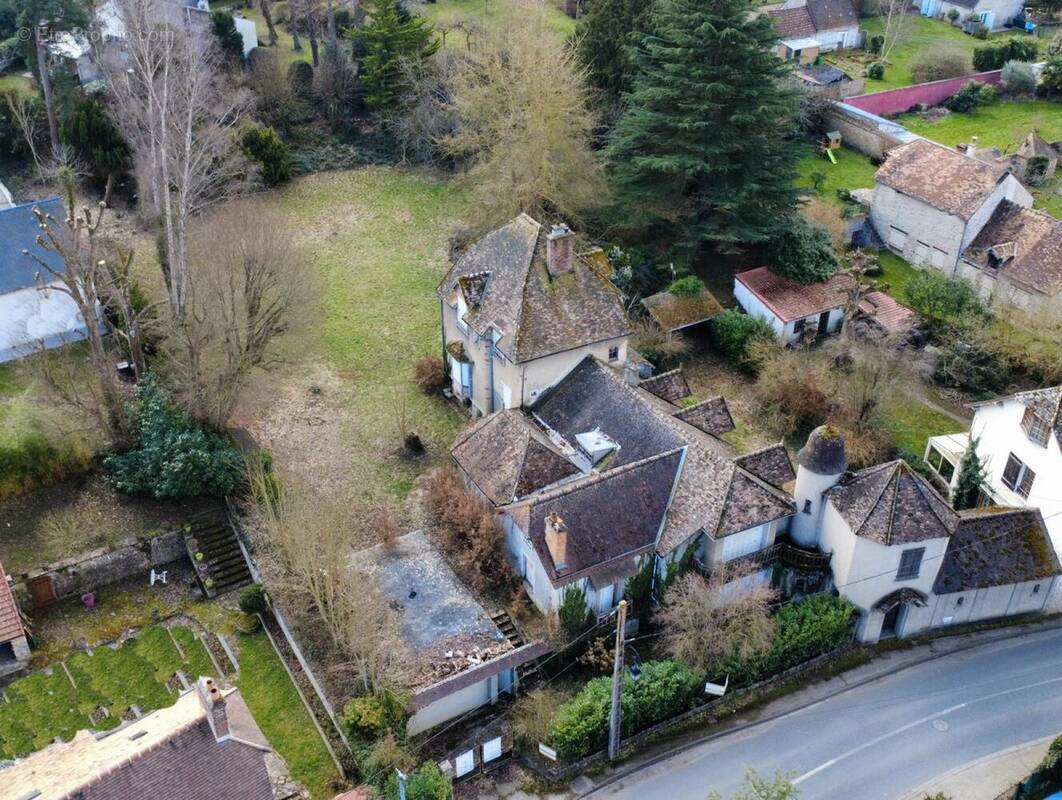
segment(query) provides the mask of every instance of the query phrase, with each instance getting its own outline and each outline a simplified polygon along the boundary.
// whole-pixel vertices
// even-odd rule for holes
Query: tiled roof
[[[807,0],[807,9],[817,31],[845,28],[858,25],[858,16],[850,0]]]
[[[683,456],[681,448],[600,473],[593,473],[583,480],[554,489],[519,502],[528,520],[527,532],[552,583],[560,587],[580,577],[614,567],[613,560],[651,550],[664,520]],[[568,530],[568,568],[560,575],[556,570],[545,541],[545,520],[552,512],[561,516]]]
[[[1039,509],[974,509],[959,512],[956,525],[934,584],[934,593],[945,594],[1044,579],[1058,574],[1062,571]]]
[[[1062,222],[1043,211],[1022,207],[1008,201],[1003,201],[963,254],[964,259],[991,274],[997,272],[1023,287],[1054,297],[1062,291]]]
[[[926,480],[916,473],[902,459],[863,470],[845,478],[827,493],[829,500],[847,523],[854,534],[885,545],[907,544],[950,535],[955,519],[954,512]]]
[[[758,451],[741,456],[735,459],[735,463],[762,480],[773,486],[781,488],[785,484],[796,479],[795,473],[791,462],[783,444],[779,443]]]
[[[859,304],[859,311],[866,315],[888,333],[899,333],[909,328],[916,318],[915,313],[882,291],[872,291],[867,293]]]
[[[462,292],[468,308],[463,321],[482,336],[490,327],[501,333],[498,348],[515,362],[523,362],[565,350],[622,336],[630,331],[618,291],[590,261],[575,257],[572,272],[554,278],[549,275],[545,262],[545,235],[538,222],[524,214],[477,240],[458,258],[438,288],[438,295],[449,303],[456,292]]]
[[[735,426],[728,407],[724,398],[720,397],[710,398],[682,409],[675,413],[676,417],[704,432],[717,437],[734,430]]]
[[[806,5],[797,7],[775,9],[765,12],[774,24],[780,39],[799,37],[813,37],[816,32],[815,25]]]
[[[705,288],[697,297],[688,297],[678,296],[668,291],[661,292],[645,298],[642,303],[650,316],[663,330],[671,332],[707,321],[722,312],[723,308],[716,298]]]
[[[493,504],[508,503],[578,473],[578,468],[522,413],[516,410],[505,410],[479,420],[459,437],[451,452],[456,462]]]
[[[681,369],[675,369],[646,379],[639,382],[639,386],[654,395],[668,402],[675,404],[692,394],[688,383]]]
[[[823,282],[805,285],[773,273],[766,267],[760,267],[735,275],[735,279],[747,287],[749,291],[763,302],[784,323],[811,316],[833,309],[845,307],[847,301],[847,290],[851,285],[852,278],[840,273]]]
[[[919,200],[943,212],[968,220],[979,210],[1001,180],[1009,174],[1003,165],[986,163],[959,153],[951,148],[923,139],[918,139],[891,149],[875,176],[876,182]]]
[[[36,242],[40,230],[32,210],[34,206],[55,218],[57,227],[68,216],[61,200],[57,198],[50,198],[0,210],[0,267],[0,295],[36,285],[35,275],[40,271],[42,280],[47,283],[53,282],[56,278],[41,267],[33,258],[23,254],[23,250],[35,252],[54,270],[60,273],[64,272],[63,262],[56,254],[42,251]]]
[[[182,695],[174,705],[153,712],[136,721],[99,736],[81,730],[71,741],[52,744],[0,772],[3,797],[36,797],[42,800],[143,800],[154,797],[169,800],[275,800],[268,762],[275,757],[237,690],[225,694],[226,715],[232,739],[218,743],[195,688]]]
[[[0,643],[7,642],[22,636],[24,632],[17,604],[2,565],[0,563]]]

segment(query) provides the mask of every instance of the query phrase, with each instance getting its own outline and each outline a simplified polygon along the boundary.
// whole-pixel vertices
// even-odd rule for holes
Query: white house
[[[831,554],[830,566],[836,590],[853,602],[861,612],[857,636],[863,641],[910,635],[931,627],[1044,611],[1062,568],[1051,546],[1042,514],[1036,509],[1006,508],[979,509],[956,513],[931,485],[901,460],[848,473],[842,436],[826,425],[815,430],[799,454],[794,497],[799,510],[791,525],[791,536],[798,545]]]
[[[461,254],[436,290],[440,301],[442,342],[454,394],[468,402],[476,415],[527,405],[589,355],[619,366],[626,362],[629,328],[620,295],[599,263],[576,253],[575,235],[564,225],[546,230],[528,215],[523,214],[479,239]]]
[[[860,47],[863,39],[859,26],[858,15],[850,0],[787,0],[781,7],[765,12],[774,23],[780,38],[798,61],[803,51],[823,52]]]
[[[1033,198],[1003,161],[978,159],[975,147],[970,144],[964,154],[921,138],[891,149],[877,172],[870,213],[871,224],[888,247],[913,265],[934,268],[947,275],[968,278],[986,299],[1004,301],[1031,311],[1050,310],[1062,313],[1062,223],[1044,212],[1031,209]]]
[[[56,287],[61,281],[23,251],[36,253],[58,274],[65,270],[60,258],[41,249],[36,241],[39,230],[32,208],[36,207],[60,220],[67,216],[63,204],[57,197],[45,200],[0,209],[0,240],[5,245],[0,253],[0,363],[18,359],[42,347],[53,348],[69,342],[85,338],[87,329],[74,301]]]
[[[956,487],[963,456],[971,440],[975,442],[978,456],[985,471],[985,483],[982,488],[984,504],[1038,508],[1042,512],[1056,552],[1062,552],[1062,385],[1051,388],[1022,393],[972,405],[975,413],[969,432],[934,436],[928,440],[924,459],[950,492]]]
[[[766,267],[760,267],[734,275],[734,298],[745,312],[768,322],[783,344],[795,344],[809,334],[819,336],[837,332],[843,323],[849,288],[853,283],[850,277],[838,274],[826,281],[808,285],[803,285],[772,272]]]
[[[920,0],[919,7],[923,16],[945,19],[952,10],[958,12],[960,20],[964,21],[972,16],[977,18],[982,24],[991,30],[1002,29],[1004,25],[1022,12],[1025,5],[1021,0]]]
[[[684,381],[674,374],[639,385],[633,369],[624,374],[589,356],[529,408],[504,410],[473,423],[450,451],[465,483],[502,516],[509,554],[533,602],[545,614],[554,614],[569,589],[581,589],[591,611],[607,615],[623,596],[627,579],[636,574],[646,557],[655,560],[658,574],[677,558],[690,554],[706,569],[737,560],[756,570],[754,580],[770,581],[770,569],[750,562],[770,548],[794,511],[784,486],[794,475],[781,445],[740,457],[719,437],[735,427],[723,400],[717,397],[680,407],[667,400]]]

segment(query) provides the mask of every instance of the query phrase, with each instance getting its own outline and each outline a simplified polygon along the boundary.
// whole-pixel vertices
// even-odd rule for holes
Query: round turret
[[[828,424],[817,428],[811,433],[805,445],[796,456],[798,462],[794,495],[797,511],[790,526],[790,535],[797,544],[806,547],[818,546],[819,530],[821,525],[824,494],[839,481],[848,467],[843,436]]]

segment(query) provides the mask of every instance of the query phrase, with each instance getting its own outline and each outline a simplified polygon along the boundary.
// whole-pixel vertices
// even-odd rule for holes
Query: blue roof
[[[29,255],[23,254],[23,250],[35,252],[52,268],[59,272],[64,272],[63,262],[56,254],[42,250],[36,242],[40,230],[32,210],[35,206],[54,217],[58,224],[68,216],[60,198],[53,197],[0,210],[0,295],[36,285],[35,275],[43,268]],[[44,275],[45,280],[51,282],[53,276]]]

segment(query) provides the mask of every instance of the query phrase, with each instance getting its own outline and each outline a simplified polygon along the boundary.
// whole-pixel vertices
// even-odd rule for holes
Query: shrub
[[[819,225],[809,223],[802,217],[797,217],[768,243],[767,259],[772,272],[805,285],[825,281],[835,273],[838,267],[838,261],[829,232]]]
[[[976,81],[968,81],[959,91],[945,102],[945,106],[953,112],[962,113],[971,111],[983,105],[989,104],[997,98],[998,93],[995,87],[980,83]]]
[[[875,35],[870,38],[868,46],[868,49],[871,54],[880,54],[884,43],[884,35]]]
[[[266,601],[264,592],[261,584],[253,583],[243,589],[240,594],[238,602],[240,610],[247,614],[258,614],[263,613],[266,609]]]
[[[293,92],[299,97],[303,99],[307,99],[312,95],[314,78],[314,73],[312,65],[306,61],[298,60],[291,63],[288,68],[287,78]]]
[[[644,358],[652,363],[656,369],[663,371],[671,369],[688,350],[688,342],[680,332],[669,334],[651,320],[644,318],[634,322],[630,346]]]
[[[1008,61],[1003,67],[1001,81],[1007,91],[1013,94],[1030,94],[1036,91],[1036,77],[1032,66],[1028,63],[1017,61]]]
[[[1061,31],[1056,32],[1047,46],[1047,56],[1053,56],[1062,55],[1062,29]]]
[[[973,37],[980,40],[987,40],[990,32],[989,28],[981,23],[972,32]]]
[[[705,285],[701,279],[695,276],[687,276],[672,282],[668,288],[668,291],[675,296],[687,298],[696,298],[704,291]]]
[[[947,18],[952,25],[953,25],[959,20],[960,14],[957,9],[953,8],[947,12]]]
[[[221,436],[201,430],[183,413],[173,406],[168,395],[154,375],[147,375],[137,388],[136,401],[130,411],[135,445],[124,453],[110,455],[103,462],[110,473],[109,481],[116,489],[129,494],[147,493],[158,499],[171,499],[201,495],[223,496],[234,490],[241,473],[241,458],[232,443]]]
[[[436,355],[426,355],[414,361],[414,380],[421,392],[427,395],[434,395],[439,393],[448,383],[444,365],[441,357]]]
[[[450,779],[445,776],[434,761],[427,761],[419,768],[407,775],[405,800],[449,800],[453,794]],[[384,794],[390,800],[399,800],[399,791],[397,775],[392,771],[387,778]]]
[[[981,72],[1001,69],[1008,61],[1030,62],[1035,61],[1038,56],[1038,50],[1034,41],[1015,37],[1009,37],[999,42],[975,48],[973,56],[973,66],[977,71]]]
[[[713,344],[728,361],[745,371],[753,374],[757,371],[758,363],[750,346],[756,340],[775,340],[774,330],[766,321],[743,313],[736,309],[731,308],[724,311],[712,319],[711,336]]]
[[[211,29],[218,42],[220,48],[225,57],[233,61],[243,62],[243,40],[236,28],[233,16],[225,10],[215,10],[210,12],[210,19]]]
[[[880,62],[875,62],[870,64],[867,70],[867,74],[870,79],[877,80],[882,80],[885,75],[885,65]]]
[[[1053,94],[1062,93],[1062,56],[1054,56],[1047,61],[1041,72],[1040,81],[1041,85],[1048,94]]]
[[[984,321],[988,316],[988,311],[973,285],[964,279],[945,276],[935,271],[921,271],[909,280],[904,289],[907,302],[911,308],[934,327],[960,327],[971,326]]]
[[[648,612],[650,608],[650,602],[653,590],[653,581],[656,569],[656,555],[648,554],[640,557],[638,564],[638,570],[636,574],[626,581],[625,588],[625,597],[630,602],[632,613],[639,616]]]
[[[937,359],[933,378],[943,386],[957,389],[976,394],[982,394],[1000,391],[1007,385],[1011,373],[1005,360],[988,348],[978,343],[959,340],[947,340]]]
[[[88,469],[93,461],[93,452],[80,437],[72,436],[53,437],[46,434],[40,422],[34,418],[17,422],[22,431],[14,441],[0,441],[0,498],[27,490],[36,486],[51,484]]]
[[[701,693],[702,677],[689,667],[672,661],[642,663],[640,679],[635,681],[625,674],[621,693],[622,735],[628,736],[687,710],[695,704]],[[601,749],[607,743],[612,681],[611,676],[590,680],[574,699],[559,709],[551,733],[551,743],[561,757],[571,760],[580,758]]]
[[[911,62],[910,70],[913,78],[918,82],[925,82],[952,78],[967,74],[971,71],[970,57],[965,51],[944,47],[946,48],[929,49],[922,52]]]
[[[288,181],[292,175],[292,154],[290,149],[273,128],[267,126],[247,125],[239,136],[239,145],[244,154],[259,165],[264,182],[269,186],[275,186]]]
[[[585,630],[593,622],[593,613],[588,606],[585,593],[581,585],[573,584],[566,588],[563,595],[561,604],[558,609],[558,616],[561,627],[570,636],[576,636]]]
[[[514,737],[524,748],[535,749],[538,743],[548,741],[551,733],[555,718],[564,701],[564,695],[555,689],[547,688],[540,688],[527,693],[519,693],[513,708],[512,720]]]
[[[120,131],[95,98],[84,98],[64,117],[62,125],[62,140],[72,148],[76,155],[90,167],[96,179],[104,183],[111,176],[118,177],[129,168],[130,151]]]
[[[373,742],[378,740],[390,731],[404,731],[406,716],[404,699],[399,695],[388,690],[380,694],[364,695],[349,699],[343,708],[342,723],[351,737],[358,740]]]

